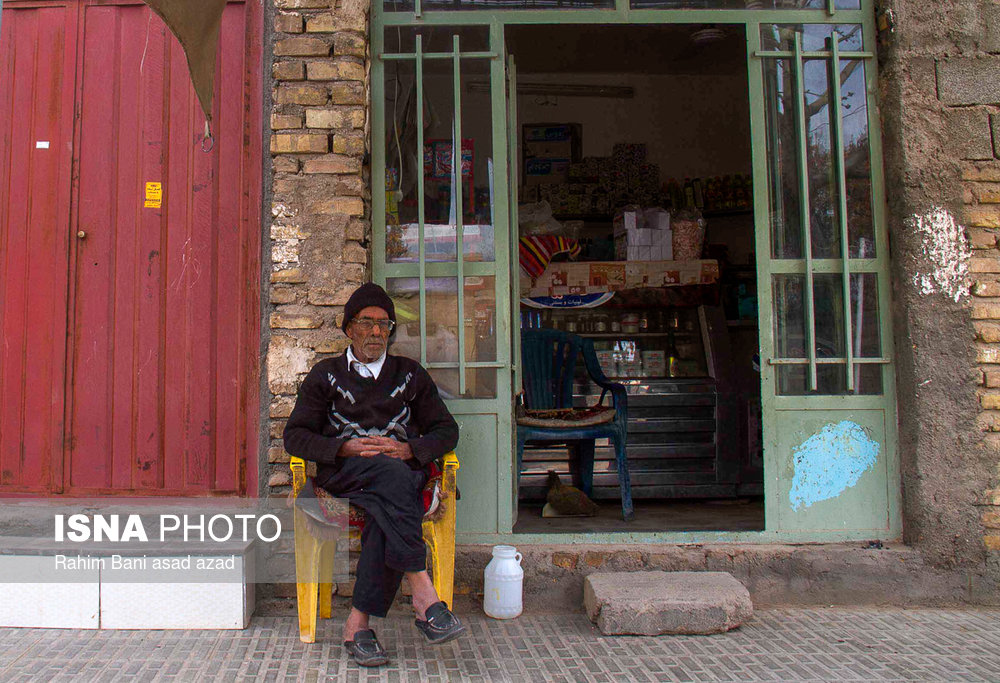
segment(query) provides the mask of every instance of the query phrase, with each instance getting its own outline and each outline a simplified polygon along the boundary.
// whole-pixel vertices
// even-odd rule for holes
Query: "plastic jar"
[[[488,616],[499,619],[510,619],[519,616],[523,609],[522,597],[523,571],[520,564],[523,556],[511,545],[496,545],[492,552],[493,557],[484,571],[484,592],[483,609]]]
[[[622,318],[622,332],[629,334],[634,334],[639,332],[639,315],[636,313],[627,313]]]

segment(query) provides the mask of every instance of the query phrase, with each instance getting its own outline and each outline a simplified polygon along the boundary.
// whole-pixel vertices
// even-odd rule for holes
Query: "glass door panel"
[[[865,48],[862,25],[858,24],[763,24],[760,31],[762,51],[794,51],[796,39],[800,40],[804,52],[821,51],[828,49],[828,40],[836,34],[839,48],[842,52],[860,51]]]
[[[873,208],[871,152],[869,136],[869,113],[866,95],[867,71],[864,60],[846,60],[842,62],[840,75],[842,136],[841,147],[843,155],[846,184],[846,205],[848,220],[848,242],[850,258],[876,258],[875,223]]]
[[[878,318],[878,307],[857,307],[853,300],[863,295],[865,279],[857,280],[851,274],[862,270],[871,275],[876,256],[868,135],[867,90],[862,53],[841,53],[840,44],[861,48],[860,27],[827,25],[818,27],[770,25],[761,28],[762,43],[773,49],[763,51],[764,109],[768,146],[768,180],[771,254],[789,274],[775,276],[773,318],[777,359],[786,365],[808,364],[807,390],[823,395],[855,391],[856,355],[852,318],[855,313]],[[819,381],[819,365],[841,364],[845,385]],[[823,35],[827,49],[806,51]],[[795,373],[779,371],[779,394],[784,393],[780,377]],[[824,370],[823,375],[831,378],[834,373]]]
[[[387,63],[386,82],[386,260],[390,263],[418,263],[423,247],[423,262],[455,262],[458,247],[457,226],[460,211],[464,261],[495,261],[492,170],[493,162],[488,61],[481,59],[459,59],[459,88],[455,87],[455,60],[427,59],[425,63],[397,60]],[[454,163],[457,131],[461,131],[461,179]],[[455,91],[460,89],[463,101],[459,118],[455,116]],[[422,76],[419,86],[416,81],[418,67]],[[422,100],[423,105],[418,111],[417,100]]]
[[[872,54],[865,52],[864,29],[859,25],[768,25],[751,41],[760,82],[755,110],[761,154],[757,166],[767,178],[756,200],[768,204],[758,225],[759,272],[766,283],[761,302],[770,333],[762,338],[766,508],[768,529],[838,529],[896,533],[899,527],[892,356],[888,323],[882,316],[888,301],[888,262],[878,245],[886,243],[872,175],[873,155],[869,132],[877,121],[867,102],[874,91]],[[860,495],[878,504],[855,505]],[[838,485],[827,487],[832,476]]]
[[[791,59],[767,59],[763,65],[765,84],[765,107],[767,138],[768,199],[770,222],[770,241],[773,259],[797,259],[802,257],[802,236],[801,213],[799,201],[799,181],[800,173],[795,120],[794,87],[792,81]]]
[[[457,281],[453,278],[425,278],[424,295],[426,322],[421,326],[419,278],[387,278],[386,290],[393,299],[399,323],[393,343],[393,353],[420,360],[420,328],[424,327],[427,341],[426,366],[437,384],[443,398],[496,398],[496,368],[466,367],[465,394],[460,394],[457,368],[439,366],[456,364],[459,358],[458,329]],[[466,276],[464,292],[465,361],[471,365],[482,362],[496,362],[497,355],[495,276]]]

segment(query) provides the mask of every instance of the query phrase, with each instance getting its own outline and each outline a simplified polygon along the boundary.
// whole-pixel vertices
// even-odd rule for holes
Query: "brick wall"
[[[939,101],[944,105],[949,139],[960,161],[964,210],[963,219],[973,253],[970,261],[972,304],[971,313],[975,327],[980,409],[979,422],[988,446],[1000,451],[1000,247],[1000,104],[1000,57],[987,54],[937,59],[936,68]],[[986,490],[980,515],[984,526],[984,544],[989,550],[1000,551],[1000,490]],[[986,49],[1000,50],[1000,39],[995,44],[981,46]]]
[[[270,391],[268,464],[262,478],[274,493],[286,491],[291,481],[281,437],[298,385],[307,370],[322,357],[344,351],[348,342],[340,329],[343,306],[351,292],[366,279],[367,249],[370,221],[367,213],[368,171],[364,164],[367,141],[368,59],[368,3],[364,0],[274,0],[271,133],[272,180],[269,339],[267,352],[268,386]]]

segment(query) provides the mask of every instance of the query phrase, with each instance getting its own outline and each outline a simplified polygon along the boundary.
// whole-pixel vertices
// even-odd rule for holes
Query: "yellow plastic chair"
[[[332,579],[336,541],[317,537],[312,533],[304,514],[295,508],[294,523],[298,616],[301,642],[315,643],[317,616],[317,606],[321,617],[330,619],[332,612]],[[441,479],[441,512],[435,519],[424,518],[422,526],[424,542],[430,550],[432,558],[432,579],[439,598],[452,607],[454,584],[456,501],[458,459],[453,451],[444,456]],[[294,496],[297,496],[306,483],[305,460],[293,456],[290,461]]]

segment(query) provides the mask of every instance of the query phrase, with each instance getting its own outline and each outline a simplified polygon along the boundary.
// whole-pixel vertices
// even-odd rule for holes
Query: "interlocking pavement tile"
[[[678,681],[916,680],[997,681],[1000,662],[1000,610],[787,608],[757,611],[753,619],[738,630],[715,636],[603,637],[582,614],[527,614],[511,621],[495,621],[477,613],[464,615],[470,631],[462,639],[437,647],[429,647],[403,611],[373,623],[392,660],[388,666],[364,671],[349,659],[338,640],[343,616],[319,623],[317,643],[301,644],[295,618],[257,617],[245,631],[74,631],[46,629],[0,629],[0,680],[135,681],[299,681],[310,683],[336,679],[357,683],[425,681],[569,682]]]

